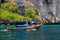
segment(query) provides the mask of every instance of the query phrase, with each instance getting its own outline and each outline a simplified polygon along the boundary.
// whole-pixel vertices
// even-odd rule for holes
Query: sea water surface
[[[54,26],[48,25],[44,25],[46,26],[40,26],[42,27],[38,29],[40,30],[33,30],[35,31],[31,30],[33,31],[23,30],[14,30],[6,31],[2,30],[2,32],[0,29],[0,40],[60,40],[60,25],[52,25]]]

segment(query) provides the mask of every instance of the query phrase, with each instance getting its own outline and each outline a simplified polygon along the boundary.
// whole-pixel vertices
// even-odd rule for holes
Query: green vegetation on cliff
[[[22,20],[23,19],[31,20],[36,19],[38,19],[39,18],[38,13],[39,13],[37,8],[31,7],[27,8],[25,14],[23,15],[18,14],[18,9],[19,9],[17,4],[14,2],[10,2],[12,1],[6,3],[0,4],[1,5],[0,8],[0,20],[3,20],[11,22],[17,22]]]

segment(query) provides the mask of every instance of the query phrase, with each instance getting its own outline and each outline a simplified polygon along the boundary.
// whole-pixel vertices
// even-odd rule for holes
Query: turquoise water
[[[0,40],[60,40],[60,25],[44,25],[38,30],[34,31],[30,31],[18,30],[5,31],[1,31],[0,29]]]

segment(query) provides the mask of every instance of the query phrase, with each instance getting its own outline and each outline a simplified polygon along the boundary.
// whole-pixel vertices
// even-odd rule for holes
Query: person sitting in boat
[[[32,20],[30,20],[32,21],[28,20],[28,24],[31,25],[36,25],[36,21]]]
[[[42,20],[38,19],[33,20],[31,21],[32,20],[28,20],[28,24],[31,25],[35,25],[43,23],[42,21],[44,20],[40,19]]]

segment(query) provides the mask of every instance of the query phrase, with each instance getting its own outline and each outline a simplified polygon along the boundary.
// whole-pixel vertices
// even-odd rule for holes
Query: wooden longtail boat
[[[56,26],[60,27],[60,23],[44,23],[46,24],[41,24],[30,27],[22,28],[7,28],[7,30],[34,30],[34,29],[38,30],[42,25],[47,25],[44,27],[48,27],[46,26],[51,27],[52,25],[53,29],[55,25]]]
[[[8,28],[7,26],[7,30],[38,30],[41,26],[43,24],[39,24],[39,25],[32,26],[32,27],[20,28]]]

